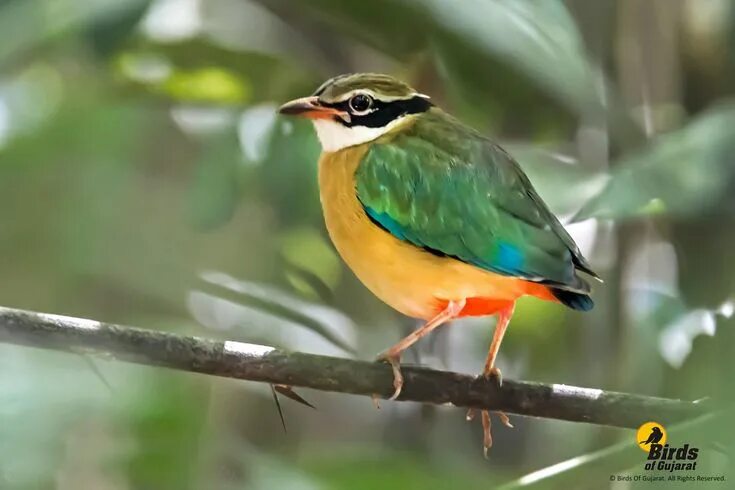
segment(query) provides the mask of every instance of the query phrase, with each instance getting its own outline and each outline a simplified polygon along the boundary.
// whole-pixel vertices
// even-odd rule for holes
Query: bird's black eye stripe
[[[396,100],[388,102],[384,102],[376,99],[373,104],[373,111],[365,115],[352,117],[349,126],[384,127],[392,121],[404,115],[420,113],[428,110],[433,105],[427,98],[419,96],[415,96],[409,99]]]
[[[350,121],[344,121],[340,119],[340,122],[346,126],[384,127],[392,121],[404,115],[420,113],[428,110],[433,105],[427,97],[419,96],[415,96],[409,99],[401,99],[388,102],[382,101],[378,99],[373,99],[372,110],[370,113],[363,115],[357,115],[351,114]],[[328,103],[322,102],[322,105],[340,110],[349,113],[353,112],[350,107],[350,99],[337,103]]]

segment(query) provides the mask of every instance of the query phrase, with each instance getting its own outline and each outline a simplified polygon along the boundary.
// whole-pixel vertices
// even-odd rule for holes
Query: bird
[[[392,399],[398,398],[404,383],[400,368],[400,357],[407,348],[440,326],[457,318],[496,315],[497,320],[482,375],[501,384],[502,376],[495,364],[500,346],[519,297],[531,296],[583,311],[592,310],[591,287],[582,274],[599,279],[567,231],[543,201],[515,159],[497,143],[439,108],[431,98],[390,75],[371,73],[337,75],[323,83],[312,95],[287,102],[278,109],[281,114],[311,119],[322,149],[318,164],[319,191],[326,228],[337,251],[359,280],[376,296],[399,313],[424,321],[423,325],[379,355],[378,360],[390,363],[394,378]],[[482,410],[483,450],[486,457],[492,442],[490,412]],[[499,412],[502,421],[511,427],[507,417]]]
[[[653,444],[657,444],[663,438],[663,433],[659,427],[655,426],[652,429],[651,433],[645,441],[640,441],[639,445],[640,444],[644,445]]]

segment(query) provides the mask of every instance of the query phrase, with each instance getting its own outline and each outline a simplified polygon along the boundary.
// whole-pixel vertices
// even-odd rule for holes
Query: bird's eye
[[[372,107],[373,103],[373,98],[368,95],[364,94],[358,94],[349,99],[349,105],[352,110],[356,113],[365,113]]]

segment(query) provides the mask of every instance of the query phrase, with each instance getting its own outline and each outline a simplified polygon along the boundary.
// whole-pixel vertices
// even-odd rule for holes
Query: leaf
[[[238,137],[242,151],[246,160],[250,163],[255,164],[262,163],[267,156],[270,142],[276,125],[277,109],[277,105],[268,103],[250,107],[241,114],[238,125]]]
[[[103,362],[105,377],[113,387],[114,393],[105,387],[81,356],[2,344],[0,351],[0,486],[4,489],[55,488],[62,479],[76,484],[92,475],[102,488],[123,473],[134,488],[193,488],[192,478],[196,473],[196,460],[200,453],[200,437],[209,404],[209,380],[199,379],[165,370],[114,362]]]
[[[293,229],[288,229],[279,237],[280,251],[283,257],[286,277],[294,288],[302,294],[311,298],[317,298],[324,302],[329,303],[334,296],[332,292],[336,287],[343,271],[341,264],[332,247],[328,244],[323,235],[313,228],[309,227],[300,227]]]
[[[162,44],[148,40],[137,40],[130,43],[115,59],[114,66],[124,87],[131,91],[148,93],[154,96],[175,100],[195,101],[228,106],[287,100],[311,91],[318,83],[317,77],[299,68],[291,61],[266,53],[239,50],[220,46],[202,37],[178,42]]]
[[[188,198],[189,214],[194,225],[201,230],[213,230],[229,222],[233,215],[239,199],[237,159],[233,157],[238,151],[235,143],[229,133],[206,141],[202,157],[197,162],[191,189]]]
[[[560,214],[571,213],[579,209],[582,202],[591,197],[601,189],[600,174],[581,164],[575,156],[566,154],[553,148],[547,148],[529,143],[511,143],[502,145],[517,161],[529,178],[541,196],[554,212]]]
[[[330,307],[305,301],[273,287],[247,281],[239,280],[223,273],[210,271],[200,275],[205,282],[220,287],[212,294],[193,291],[189,302],[191,311],[200,322],[213,328],[228,329],[237,326],[249,325],[251,337],[258,332],[255,312],[265,313],[288,323],[294,323],[307,328],[343,351],[354,354],[355,350],[344,339],[345,335],[353,336],[355,329],[354,323],[342,313]],[[273,334],[272,326],[266,329]],[[293,340],[293,335],[289,335],[289,340]],[[260,332],[264,331],[261,325]]]
[[[176,100],[189,102],[204,103],[242,104],[248,101],[251,96],[252,89],[246,80],[239,77],[227,69],[216,67],[209,67],[188,71],[178,70],[171,74],[159,88]]]
[[[371,2],[337,2],[330,0],[318,0],[300,3],[287,9],[285,3],[275,0],[260,1],[292,23],[299,23],[304,16],[316,18],[352,37],[400,59],[437,44],[451,54],[461,56],[461,48],[475,48],[483,58],[472,60],[471,65],[487,68],[491,59],[502,60],[518,69],[556,97],[580,111],[588,108],[590,104],[600,104],[600,95],[596,89],[595,72],[590,66],[579,31],[562,1],[524,2],[489,0],[466,0],[459,9],[455,3],[442,0],[379,0]],[[494,70],[482,70],[483,82],[500,74]],[[405,30],[410,24],[410,34]],[[390,18],[383,12],[391,12]]]
[[[586,203],[572,221],[580,221],[591,218],[615,219],[662,213],[680,216],[693,216],[718,202],[735,171],[731,158],[735,151],[735,104],[729,103],[708,111],[685,127],[674,132],[662,135],[652,142],[650,146],[625,158],[616,165],[609,181],[601,193]]]
[[[441,0],[403,0],[403,4],[420,4],[441,29],[475,48],[486,57],[502,60],[519,70],[556,98],[580,113],[592,106],[600,106],[601,99],[595,83],[595,72],[590,66],[580,34],[571,16],[561,1],[524,2],[491,0],[466,0],[460,9],[454,3]],[[497,75],[486,69],[483,79]],[[479,60],[478,65],[482,66],[486,60]]]
[[[407,55],[423,48],[426,44],[426,35],[432,27],[431,19],[425,13],[422,5],[396,0],[372,0],[368,2],[348,2],[336,0],[312,0],[308,2],[295,2],[280,0],[256,0],[291,24],[298,25],[301,30],[315,20],[319,21],[327,27],[338,31],[342,34],[334,38],[342,41],[355,39],[367,45],[380,50],[400,59],[405,59]],[[385,12],[391,12],[388,17]],[[410,24],[410,31],[406,30]]]
[[[261,192],[268,197],[268,202],[272,205],[280,223],[285,228],[291,226],[301,226],[305,222],[322,223],[317,184],[317,163],[321,148],[315,136],[312,124],[308,121],[293,121],[280,116],[271,135],[266,157],[259,170]],[[299,203],[296,207],[293,203]]]
[[[441,0],[374,0],[370,2],[338,2],[331,0],[290,3],[280,0],[258,0],[302,32],[312,30],[315,19],[331,43],[341,47],[352,38],[402,62],[397,75],[410,81],[417,72],[422,72],[427,59],[436,63],[438,71],[446,80],[455,111],[476,127],[486,129],[487,122],[515,118],[508,127],[543,125],[543,131],[567,134],[576,122],[569,115],[587,116],[592,113],[603,115],[614,138],[627,142],[639,142],[642,133],[628,115],[618,109],[617,95],[595,64],[588,58],[578,26],[561,0],[530,2],[490,0],[469,0],[458,7],[454,3]],[[362,68],[344,55],[343,50],[333,49],[330,53],[341,71],[346,66],[358,71]]]
[[[51,2],[44,0],[26,0],[0,3],[0,63],[29,50],[52,39],[86,27],[92,27],[98,22],[114,16],[125,15],[139,11],[148,0],[58,0]]]
[[[207,429],[207,412],[210,407],[210,380],[194,379],[172,372],[148,369],[145,374],[144,391],[135,405],[123,404],[121,418],[126,423],[125,430],[136,442],[125,459],[128,477],[133,488],[148,488],[185,490],[198,488],[195,479],[198,474],[197,460],[201,455],[201,440]],[[131,376],[128,382],[132,384],[135,378]]]

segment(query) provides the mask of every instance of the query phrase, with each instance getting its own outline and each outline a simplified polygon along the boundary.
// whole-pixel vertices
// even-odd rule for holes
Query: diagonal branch
[[[219,376],[362,395],[377,394],[385,399],[393,393],[391,368],[385,364],[295,352],[291,353],[264,346],[233,341],[221,341],[123,326],[95,321],[0,307],[0,342],[27,346],[114,357],[123,361]],[[493,381],[457,373],[404,365],[405,384],[399,400],[489,409],[524,415],[631,428],[650,420],[666,424],[705,413],[707,407],[701,403],[561,385],[505,380],[500,388]]]

